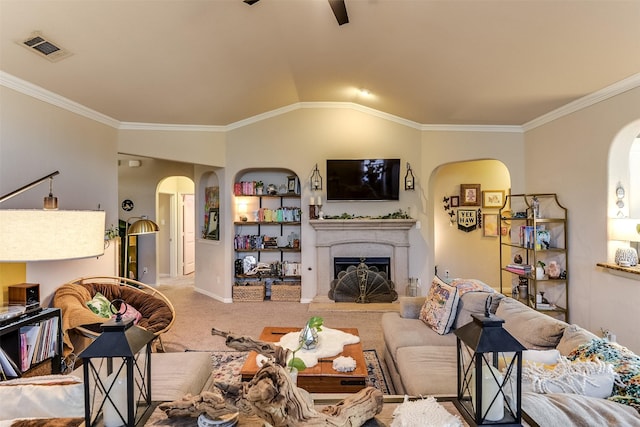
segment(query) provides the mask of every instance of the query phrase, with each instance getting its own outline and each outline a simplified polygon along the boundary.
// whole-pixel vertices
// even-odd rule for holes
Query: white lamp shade
[[[637,229],[640,219],[624,218],[609,218],[609,239],[621,241],[640,241],[640,234]]]
[[[35,210],[0,210],[0,262],[19,262],[44,261],[84,258],[104,255],[105,211]]]

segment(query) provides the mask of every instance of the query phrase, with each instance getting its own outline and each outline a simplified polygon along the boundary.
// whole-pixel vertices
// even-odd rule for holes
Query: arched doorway
[[[500,209],[483,207],[481,199],[477,206],[452,206],[452,197],[460,197],[460,188],[462,184],[479,184],[481,191],[502,191],[508,195],[511,185],[510,173],[504,163],[497,160],[485,159],[450,163],[439,166],[432,174],[432,187],[434,202],[433,222],[434,226],[434,261],[440,277],[445,278],[463,277],[480,279],[497,289],[500,282],[500,268],[499,240],[497,235],[485,235],[482,226],[468,232],[457,229],[457,209],[473,210],[483,215],[497,215]]]

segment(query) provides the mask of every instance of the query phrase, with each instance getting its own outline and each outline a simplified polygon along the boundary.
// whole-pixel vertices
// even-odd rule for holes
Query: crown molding
[[[1,85],[39,100],[66,110],[98,122],[118,129],[120,122],[108,116],[86,107],[80,104],[21,79],[0,70],[0,85]]]
[[[494,132],[523,133],[622,93],[640,86],[640,72],[596,92],[585,96],[528,122],[521,126],[515,125],[454,125],[422,124],[352,102],[299,102],[260,114],[223,126],[139,123],[133,122],[121,122],[106,115],[91,109],[5,72],[0,70],[0,85],[1,85],[50,104],[120,130],[226,132],[300,109],[310,108],[341,108],[354,110],[422,131],[475,132]]]
[[[640,86],[640,72],[625,79],[578,99],[528,122],[521,126],[525,132],[548,123],[557,119],[573,113],[625,92],[631,90]]]
[[[179,131],[202,132],[224,132],[228,130],[226,126],[202,125],[164,124],[144,123],[136,122],[120,122],[118,128],[121,130],[131,130],[154,131]]]

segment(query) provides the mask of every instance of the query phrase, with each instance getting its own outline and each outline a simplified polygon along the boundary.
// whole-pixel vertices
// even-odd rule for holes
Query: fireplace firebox
[[[334,257],[334,279],[338,279],[340,272],[345,271],[351,266],[357,267],[361,263],[365,263],[369,268],[376,267],[379,272],[385,272],[388,280],[392,280],[390,268],[390,257]]]

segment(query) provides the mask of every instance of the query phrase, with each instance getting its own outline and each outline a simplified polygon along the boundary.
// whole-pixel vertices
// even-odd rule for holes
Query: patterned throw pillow
[[[99,292],[90,300],[86,304],[93,312],[99,316],[106,318],[110,318],[114,312],[112,310],[110,306],[111,304],[109,300],[102,294]]]
[[[459,297],[458,296],[457,288],[446,283],[441,280],[436,276],[433,280],[429,292],[421,309],[419,319],[423,321],[439,334],[443,335],[449,333],[452,325],[455,321]]]
[[[567,356],[569,360],[593,360],[597,359],[612,364],[614,370],[619,376],[619,381],[615,382],[612,394],[608,399],[622,404],[630,405],[640,412],[640,357],[627,348],[616,343],[609,342],[603,339],[593,339],[588,343],[581,345],[573,351]]]

